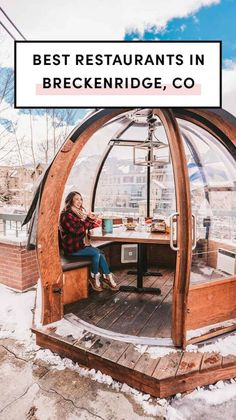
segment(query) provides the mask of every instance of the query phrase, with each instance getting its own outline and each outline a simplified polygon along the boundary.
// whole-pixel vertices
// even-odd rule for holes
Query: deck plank
[[[167,318],[161,319],[160,311],[162,303],[169,299],[169,293],[172,293],[172,289],[173,285],[172,280],[169,278],[161,288],[161,295],[152,297],[150,303],[145,306],[143,311],[145,315],[144,325],[139,324],[139,330],[134,330],[134,334],[148,336],[147,330],[150,320],[155,317],[156,319],[156,326],[159,322],[158,337],[170,337],[171,325],[171,317],[172,307],[170,307]]]
[[[99,319],[105,316],[105,315],[109,310],[109,308],[113,308],[116,300],[121,302],[125,299],[127,295],[123,292],[117,291],[112,291],[108,289],[101,292],[92,292],[87,300],[87,305],[83,302],[79,302],[76,308],[71,311],[86,321],[94,323],[95,325],[97,324],[96,319]],[[127,284],[133,285],[133,279],[128,279]]]
[[[137,335],[141,328],[144,328],[144,325],[148,323],[148,321],[152,314],[157,313],[160,305],[172,288],[172,283],[170,283],[167,276],[163,279],[158,281],[157,278],[154,284],[154,287],[161,287],[162,292],[161,295],[157,295],[147,294],[135,304],[131,305],[129,309],[129,322],[127,326],[124,330],[124,334],[125,333],[133,335]],[[126,318],[128,313],[125,313]],[[122,321],[122,318],[119,320]]]
[[[210,370],[196,371],[192,373],[184,375],[177,375],[177,376],[162,380],[160,383],[160,396],[161,398],[181,392],[188,392],[193,390],[197,387],[213,384],[220,380],[225,380],[233,377],[236,373],[236,365],[232,365],[224,368],[220,367]]]
[[[93,333],[88,332],[79,340],[77,340],[74,344],[75,347],[79,347],[80,349],[89,350],[96,342],[96,341],[100,339],[100,336],[99,336],[95,334],[91,334]]]
[[[125,327],[123,327],[124,333],[134,335],[138,335],[139,331],[142,329],[144,336],[148,336],[144,327],[145,323],[147,326],[149,318],[155,314],[158,320],[159,315],[158,314],[158,309],[166,296],[164,295],[155,298],[157,299],[155,300],[151,298],[147,298],[145,302],[140,302],[134,307],[130,308],[129,315],[130,316],[129,321]],[[167,295],[169,293],[169,289],[168,291]],[[119,320],[122,322],[122,319]]]
[[[156,310],[156,306],[159,306],[162,301],[166,297],[162,295],[159,296],[150,294],[145,294],[141,295],[139,294],[133,293],[128,295],[122,306],[122,311],[119,310],[119,312],[116,317],[109,318],[109,320],[103,319],[103,321],[98,323],[98,326],[105,328],[109,328],[117,332],[121,332],[127,334],[136,335],[146,322],[147,318]],[[149,286],[160,287],[164,284],[163,289],[168,278],[160,278],[150,277],[148,281],[153,283]],[[172,285],[168,285],[168,289],[172,288]]]
[[[236,364],[236,356],[234,355],[226,355],[228,356],[223,356],[222,361],[222,367],[230,366]]]
[[[71,312],[77,314],[80,312],[89,311],[98,304],[100,305],[105,302],[105,301],[110,300],[111,294],[111,293],[108,289],[104,289],[104,291],[99,293],[92,290],[91,289],[87,299],[85,299],[75,302],[74,303],[65,305],[64,310],[65,313],[69,313]],[[118,283],[119,285],[126,284],[126,282],[131,285],[135,282],[133,276],[128,276],[128,278],[124,275],[123,271],[121,272],[118,271],[116,274],[118,279]],[[118,290],[117,294],[121,293]]]
[[[114,332],[113,326],[118,320],[124,316],[126,319],[126,312],[136,305],[151,297],[147,297],[147,294],[143,295],[136,293],[130,293],[122,292],[122,295],[117,295],[117,296],[112,304],[109,308],[110,310],[101,318],[96,321],[96,325],[102,328],[112,329]],[[149,278],[149,284],[150,288],[155,282],[155,279]]]
[[[159,306],[157,311],[153,313],[151,317],[149,319],[147,324],[145,324],[138,334],[139,336],[143,336],[145,330],[145,335],[151,337],[162,337],[159,332],[159,330],[163,329],[163,325],[165,325],[165,329],[166,329],[166,325],[169,325],[171,329],[171,319],[169,319],[172,305],[172,291],[170,291],[165,298],[161,303]],[[170,338],[171,331],[169,328],[169,336]]]
[[[201,366],[201,371],[215,369],[216,367],[220,367],[222,364],[222,356],[218,353],[213,352],[209,353],[208,352],[204,353]]]
[[[164,315],[164,318],[158,327],[158,336],[164,338],[169,338],[171,335],[171,329],[172,311],[172,305],[169,305]],[[172,290],[171,293],[172,295]],[[171,299],[172,301],[172,296]]]
[[[200,370],[201,362],[203,358],[203,354],[198,352],[184,352],[177,371],[176,376],[184,375],[199,371]]]
[[[135,370],[145,374],[151,377],[156,367],[160,360],[160,358],[159,357],[155,358],[152,358],[150,354],[146,352],[141,355],[141,356],[138,360],[134,368]]]
[[[104,302],[102,302],[102,296],[104,292],[100,292],[101,300],[100,304],[94,304],[93,306],[89,305],[88,309],[84,310],[82,315],[84,320],[91,322],[95,325],[98,325],[98,322],[108,315],[114,308],[119,311],[119,305],[126,301],[133,300],[136,298],[130,293],[109,291],[109,290],[105,292],[106,294]],[[131,282],[126,284],[133,284],[133,279]]]
[[[98,355],[102,356],[106,350],[110,347],[112,340],[103,337],[99,337],[91,347],[90,350],[90,352],[95,354]]]
[[[128,348],[129,344],[125,342],[117,341],[113,340],[107,350],[104,352],[103,357],[104,358],[110,360],[114,362],[117,362],[119,358],[120,358],[127,348]]]
[[[141,357],[141,353],[137,350],[133,344],[130,344],[118,360],[118,364],[133,369],[137,362],[140,358]]]
[[[159,362],[156,367],[152,375],[152,377],[153,377],[159,380],[176,377],[175,376],[177,371],[182,357],[182,352],[174,352],[160,358]]]

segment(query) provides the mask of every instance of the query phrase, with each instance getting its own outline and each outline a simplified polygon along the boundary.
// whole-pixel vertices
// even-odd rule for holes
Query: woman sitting
[[[65,200],[65,206],[60,216],[60,225],[59,225],[61,241],[61,245],[64,252],[67,255],[86,257],[91,257],[92,261],[92,268],[91,277],[89,281],[93,289],[99,292],[103,290],[102,286],[108,287],[112,290],[117,290],[117,286],[103,253],[97,248],[85,245],[85,241],[86,235],[89,230],[99,226],[102,220],[98,219],[92,212],[87,213],[83,206],[83,199],[80,193],[75,191],[69,193]],[[99,266],[104,274],[101,282],[100,279]]]

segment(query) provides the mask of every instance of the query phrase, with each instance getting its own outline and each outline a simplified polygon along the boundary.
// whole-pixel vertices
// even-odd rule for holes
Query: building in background
[[[35,169],[32,165],[18,166],[13,167],[11,166],[0,166],[0,206],[6,205],[15,206],[21,206],[25,211],[29,206],[33,197],[34,188],[35,184],[40,176],[44,170],[44,165],[38,163]]]

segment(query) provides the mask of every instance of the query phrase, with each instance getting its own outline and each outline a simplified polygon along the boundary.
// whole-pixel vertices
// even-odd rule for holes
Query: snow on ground
[[[55,369],[62,370],[66,368],[76,371],[79,375],[87,377],[92,380],[105,384],[116,391],[131,395],[134,400],[142,406],[145,414],[155,416],[162,416],[168,420],[191,420],[200,418],[207,419],[211,418],[214,407],[218,411],[218,415],[217,419],[224,418],[224,404],[230,403],[232,410],[236,409],[236,378],[229,381],[220,381],[214,385],[203,388],[199,388],[191,393],[186,395],[177,394],[175,397],[166,399],[157,399],[136,390],[125,384],[114,381],[111,377],[93,369],[83,368],[69,359],[65,358],[64,359],[48,350],[39,349],[34,343],[34,338],[30,330],[32,323],[32,310],[35,298],[35,289],[24,293],[20,293],[10,290],[6,286],[0,285],[0,339],[8,338],[12,338],[26,344],[28,351],[31,351],[35,359],[44,361]],[[189,346],[191,351],[220,351],[223,355],[232,354],[236,354],[236,333],[232,335],[219,339],[213,344],[209,344],[199,348],[196,346]],[[57,334],[64,336],[72,335],[78,339],[84,331],[76,329],[68,321],[64,320],[50,325],[56,327]],[[158,350],[153,347],[150,351],[153,352],[153,357],[161,356],[174,349],[161,349],[161,355]],[[143,346],[137,346],[137,349],[141,352],[148,350]],[[227,416],[227,420],[234,417]],[[222,409],[222,416],[219,414]]]
[[[214,385],[210,385],[208,389],[200,388],[185,396],[178,394],[172,399],[171,404],[168,404],[166,418],[168,420],[184,420],[215,419],[213,420],[224,419],[231,420],[235,419],[236,407],[236,380],[232,379],[230,383],[225,383],[220,381]],[[228,411],[230,406],[230,412]]]
[[[35,290],[32,290],[25,293],[22,293],[14,291],[1,284],[0,285],[0,338],[13,338],[28,343],[32,341],[32,334],[30,329],[32,325],[32,310],[34,305],[35,295]]]

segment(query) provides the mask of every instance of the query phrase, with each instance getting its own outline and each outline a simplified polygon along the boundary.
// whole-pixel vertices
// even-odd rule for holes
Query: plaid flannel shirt
[[[66,211],[62,211],[60,218],[60,232],[61,246],[65,254],[70,254],[76,252],[85,247],[84,240],[86,233],[86,229],[91,229],[97,226],[97,223],[88,217],[84,220],[80,219],[71,209]]]

